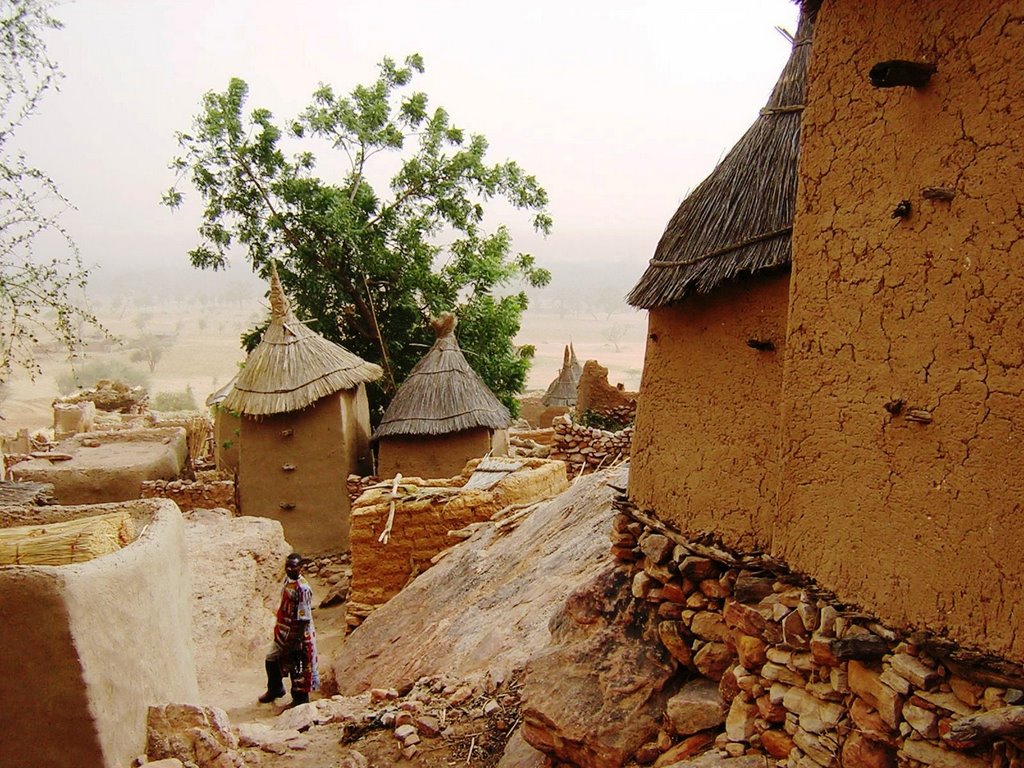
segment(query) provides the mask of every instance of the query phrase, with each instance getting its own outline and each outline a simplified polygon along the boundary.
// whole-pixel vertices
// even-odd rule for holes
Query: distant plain
[[[235,374],[244,356],[239,341],[241,333],[266,316],[265,299],[249,299],[230,302],[175,301],[144,304],[111,301],[100,307],[97,314],[104,327],[122,344],[108,345],[90,334],[91,344],[75,363],[80,368],[93,361],[120,362],[148,377],[150,394],[185,392],[189,387],[200,409],[208,395],[220,388]],[[643,362],[647,314],[623,307],[614,311],[586,311],[526,310],[516,343],[535,345],[536,353],[527,383],[528,391],[544,390],[558,373],[565,345],[572,341],[581,363],[593,358],[609,369],[610,383],[622,383],[628,391],[638,389]],[[22,370],[13,375],[0,409],[0,431],[10,434],[21,428],[34,430],[52,427],[52,401],[59,396],[57,378],[72,366],[45,338],[40,342],[38,359],[44,371],[33,380]],[[167,345],[151,374],[145,361],[130,361],[132,341],[146,335],[160,335]],[[82,381],[87,386],[95,382]]]

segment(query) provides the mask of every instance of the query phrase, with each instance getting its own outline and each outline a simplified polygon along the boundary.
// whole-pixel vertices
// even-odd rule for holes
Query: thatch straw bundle
[[[495,430],[507,428],[511,421],[510,413],[469,365],[454,335],[457,320],[451,313],[445,313],[431,323],[438,338],[426,355],[415,366],[390,403],[372,439],[376,440],[388,436],[428,436],[448,434],[479,427],[486,427]]]
[[[295,317],[285,296],[275,267],[272,263],[270,302],[272,309],[271,321],[260,343],[249,356],[232,389],[222,401],[221,406],[230,411],[251,416],[261,416],[300,410],[324,397],[381,378],[382,369],[316,334]]]
[[[48,565],[55,566],[86,562],[100,556],[115,552],[132,541],[136,536],[134,521],[127,509],[117,512],[47,524],[4,528],[0,529],[0,565]]]
[[[802,13],[792,53],[760,116],[708,177],[682,202],[666,229],[644,275],[626,298],[631,305],[651,309],[681,300],[692,292],[707,293],[726,280],[789,264],[791,257],[791,234],[796,192],[800,126],[813,25],[813,14],[805,9]]]

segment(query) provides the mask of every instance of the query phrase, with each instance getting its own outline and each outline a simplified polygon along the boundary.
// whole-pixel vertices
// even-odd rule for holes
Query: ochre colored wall
[[[353,393],[342,398],[343,430],[346,440],[346,454],[348,458],[347,473],[368,476],[373,475],[373,459],[370,444],[371,429],[369,413],[369,406],[365,386],[361,384]]]
[[[782,380],[782,349],[789,277],[783,273],[724,286],[707,296],[693,296],[682,303],[650,311],[647,345],[633,440],[629,491],[631,500],[688,533],[714,531],[735,547],[763,546],[772,529],[778,480],[778,419]],[[746,344],[749,339],[773,342],[778,351],[757,351]]]
[[[490,490],[463,490],[453,495],[419,494],[420,486],[401,485],[388,540],[385,544],[379,540],[390,516],[391,504],[390,489],[370,490],[357,500],[352,512],[352,575],[349,602],[376,605],[387,601],[404,587],[408,581],[431,566],[431,557],[458,542],[447,533],[489,519],[503,509],[549,498],[566,491],[569,485],[563,462],[543,459],[524,459],[522,467],[508,475]]]
[[[352,461],[345,448],[352,438],[345,435],[344,414],[348,408],[345,400],[354,396],[350,393],[339,393],[321,399],[305,410],[260,418],[242,417],[239,477],[240,514],[265,517],[281,521],[288,544],[303,555],[312,556],[347,551],[349,547],[349,504],[346,482]],[[295,505],[289,509],[282,508],[281,504]],[[288,472],[286,464],[295,468]]]
[[[221,408],[216,408],[214,415],[214,447],[215,463],[217,468],[229,471],[237,471],[239,463],[241,425],[239,415]]]
[[[4,641],[1,651],[6,680],[6,693],[0,700],[0,717],[4,724],[4,738],[0,739],[0,766],[30,765],[49,768],[71,765],[103,765],[102,751],[82,679],[82,670],[70,631],[67,609],[61,596],[62,582],[55,568],[9,568],[0,568],[0,613],[4,618]]]
[[[481,427],[434,438],[428,437],[384,437],[378,441],[378,476],[385,478],[393,477],[399,473],[407,477],[436,478],[448,478],[459,474],[470,459],[483,457],[492,447],[491,430]]]
[[[0,613],[5,625],[0,651],[0,668],[6,672],[5,693],[0,699],[0,717],[4,734],[0,742],[0,765],[57,768],[74,765],[122,768],[145,749],[147,708],[157,702],[195,703],[199,699],[191,634],[191,584],[181,515],[173,503],[166,500],[143,500],[116,505],[38,508],[32,516],[41,523],[109,512],[129,507],[142,533],[138,539],[117,552],[80,564],[65,566],[0,566]]]
[[[846,599],[880,615],[887,623],[945,631],[955,640],[1020,659],[1024,651],[1017,607],[1024,599],[1024,526],[1020,526],[1024,485],[1020,447],[1024,437],[1024,123],[1024,33],[1020,2],[864,0],[825,0],[815,33],[803,130],[783,408],[781,520],[772,550]],[[866,76],[872,64],[894,58],[933,61],[939,69],[925,89],[873,89]],[[923,198],[923,187],[952,186],[957,196],[949,203]],[[912,203],[912,215],[902,221],[889,215],[904,198]],[[930,424],[908,420],[909,410],[930,412]]]

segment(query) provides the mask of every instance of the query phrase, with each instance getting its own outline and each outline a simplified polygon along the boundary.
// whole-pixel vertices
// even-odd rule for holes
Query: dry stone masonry
[[[208,509],[223,508],[237,514],[236,493],[234,480],[198,480],[157,480],[143,481],[141,485],[141,498],[165,498],[174,501],[183,513],[196,509]]]
[[[679,664],[679,674],[688,681],[666,705],[662,731],[635,754],[636,761],[662,767],[713,745],[724,755],[763,754],[778,768],[1008,768],[1024,765],[1021,736],[1024,719],[1024,667],[974,654],[939,638],[887,628],[868,615],[836,602],[831,595],[761,554],[742,555],[688,540],[638,511],[624,496],[617,499],[611,551],[628,577],[633,599],[656,613],[658,640]]]
[[[560,416],[553,421],[554,438],[550,458],[566,462],[572,475],[591,472],[602,467],[610,466],[629,458],[633,431],[631,426],[616,432],[590,427],[575,423],[567,416]]]

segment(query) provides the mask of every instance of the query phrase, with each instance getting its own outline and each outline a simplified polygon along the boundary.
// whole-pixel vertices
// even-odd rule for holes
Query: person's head
[[[293,579],[297,579],[301,573],[303,563],[303,559],[301,555],[293,552],[286,558],[285,565],[285,571],[289,578]]]

